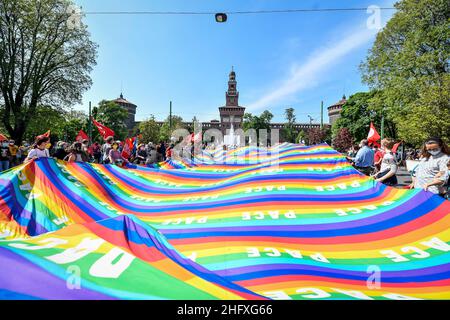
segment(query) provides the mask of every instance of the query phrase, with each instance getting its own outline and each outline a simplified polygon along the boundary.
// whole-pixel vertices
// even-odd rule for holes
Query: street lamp
[[[217,13],[216,15],[215,13],[215,18],[216,22],[221,23],[223,23],[227,21],[227,15],[224,13]]]

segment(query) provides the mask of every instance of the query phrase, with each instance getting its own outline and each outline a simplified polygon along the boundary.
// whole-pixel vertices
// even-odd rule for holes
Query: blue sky
[[[99,46],[97,65],[92,72],[93,86],[83,95],[83,104],[75,108],[87,111],[89,100],[95,105],[102,99],[113,99],[118,97],[122,87],[125,98],[138,105],[136,120],[144,120],[152,114],[160,121],[168,116],[169,100],[173,100],[173,112],[189,122],[195,116],[203,122],[219,118],[217,107],[224,105],[229,71],[233,65],[237,74],[238,88],[240,92],[240,105],[247,107],[247,112],[258,114],[267,109],[274,114],[274,121],[283,121],[285,108],[292,107],[296,110],[297,122],[309,122],[308,114],[320,122],[320,101],[324,101],[325,108],[324,119],[327,123],[326,107],[341,99],[343,93],[347,95],[368,89],[362,84],[358,66],[365,57],[375,38],[376,30],[367,28],[366,22],[370,15],[364,11],[350,12],[328,12],[244,15],[229,15],[226,23],[216,23],[213,15],[101,15],[87,14],[83,21],[88,24],[93,39]],[[392,7],[394,0],[298,1],[252,0],[248,1],[238,0],[217,1],[209,0],[151,0],[75,0],[84,12],[113,11],[204,11],[220,12],[279,9],[365,7],[372,5]],[[394,11],[381,11],[381,21],[384,25]]]

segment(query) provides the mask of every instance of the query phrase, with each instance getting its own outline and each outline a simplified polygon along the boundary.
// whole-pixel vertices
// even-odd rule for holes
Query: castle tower
[[[128,129],[130,131],[134,128],[135,124],[135,118],[137,106],[133,103],[125,99],[122,93],[121,93],[119,98],[118,98],[112,101],[123,107],[128,113],[128,118],[125,122]]]
[[[342,99],[338,102],[328,107],[328,111],[329,121],[330,125],[333,125],[340,116],[343,107],[347,101],[345,94]]]
[[[219,108],[220,117],[221,121],[221,132],[225,135],[227,130],[231,129],[231,124],[233,124],[234,130],[242,128],[243,117],[245,111],[245,107],[240,106],[238,101],[239,97],[239,93],[237,90],[236,74],[232,67],[232,70],[229,75],[228,87],[228,91],[226,93],[226,105]]]

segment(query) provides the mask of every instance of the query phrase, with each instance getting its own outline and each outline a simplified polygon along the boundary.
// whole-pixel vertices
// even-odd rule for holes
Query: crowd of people
[[[156,163],[170,159],[175,156],[174,143],[161,142],[155,145],[151,142],[146,144],[142,143],[124,153],[125,143],[120,141],[115,141],[113,137],[108,137],[103,145],[96,142],[91,145],[87,139],[70,144],[59,140],[55,145],[51,144],[48,136],[42,135],[37,137],[33,145],[25,142],[18,147],[13,140],[1,139],[0,144],[0,172],[5,171],[22,163],[45,157],[51,157],[69,162],[89,162],[103,164],[123,165],[129,163],[144,165]],[[406,153],[406,159],[418,160],[418,164],[412,174],[412,182],[409,188],[420,188],[434,193],[448,196],[450,153],[449,147],[439,138],[430,138],[425,142],[420,150],[408,149]],[[347,158],[357,170],[368,176],[372,177],[377,181],[390,186],[398,185],[397,172],[401,162],[394,149],[395,142],[391,139],[383,139],[380,146],[373,144],[369,144],[369,140],[363,139],[358,146],[352,146],[347,153]],[[194,143],[187,149],[178,150],[176,156],[183,157],[194,157]],[[201,145],[202,150],[207,146]]]
[[[157,163],[172,158],[173,155],[174,143],[161,142],[155,145],[151,142],[146,144],[142,143],[135,148],[130,149],[127,153],[123,152],[125,147],[124,142],[119,141],[115,141],[113,137],[108,137],[103,145],[96,142],[90,145],[88,140],[77,141],[72,144],[62,141],[52,144],[49,137],[42,135],[37,137],[33,144],[25,143],[19,146],[16,145],[14,140],[6,140],[0,141],[0,173],[13,167],[39,158],[50,157],[69,162],[89,162],[93,163],[122,165],[126,163],[132,163],[142,165]]]
[[[408,160],[417,160],[418,163],[412,173],[412,182],[408,188],[420,188],[433,193],[448,197],[450,160],[450,152],[449,148],[442,139],[435,137],[425,141],[421,149],[417,152],[413,149],[408,149],[406,152]],[[397,177],[397,173],[402,157],[398,157],[393,150],[395,143],[392,139],[382,139],[380,148],[374,144],[369,144],[368,140],[363,139],[358,146],[352,146],[347,153],[347,158],[357,170],[366,175],[372,177],[377,181],[390,186],[397,186],[398,182]]]

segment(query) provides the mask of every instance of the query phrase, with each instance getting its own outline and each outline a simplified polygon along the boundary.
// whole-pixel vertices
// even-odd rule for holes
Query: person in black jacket
[[[141,164],[141,165],[146,163],[146,161],[148,154],[145,148],[145,146],[144,144],[140,144],[138,147],[138,148],[134,162],[136,164]]]
[[[66,143],[62,141],[59,141],[56,146],[56,151],[55,149],[54,157],[60,160],[64,160],[68,153],[66,149]]]

